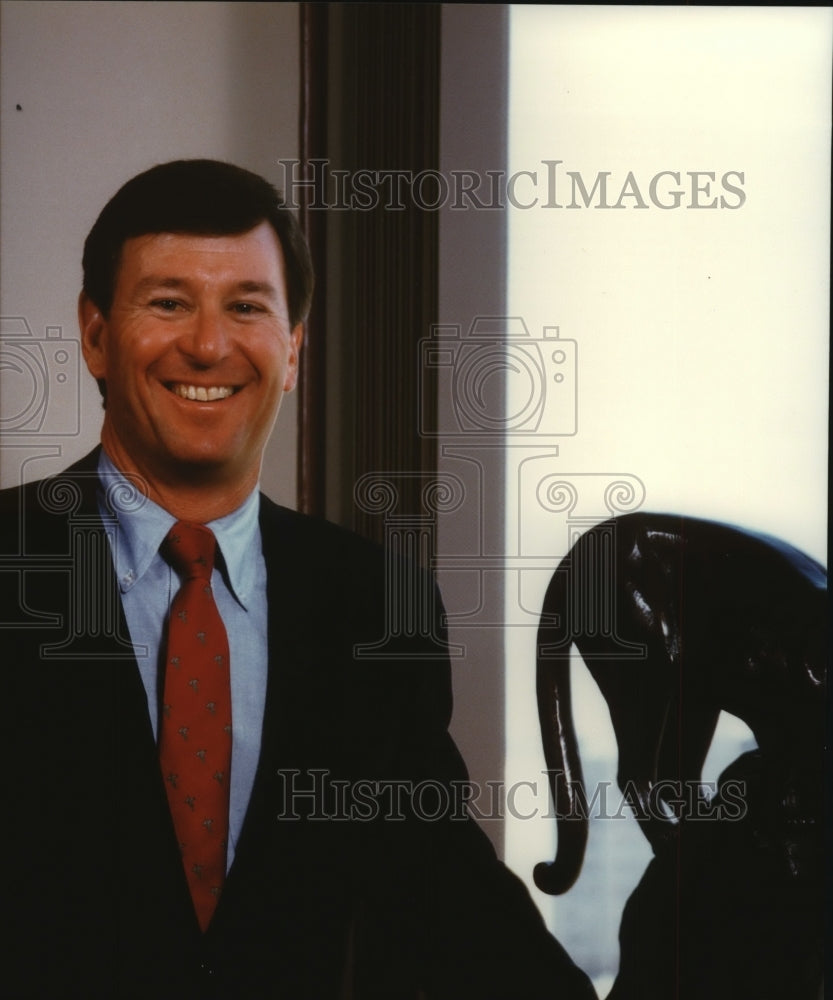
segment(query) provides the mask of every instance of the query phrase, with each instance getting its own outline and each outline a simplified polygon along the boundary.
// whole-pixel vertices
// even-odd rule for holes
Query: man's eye
[[[261,312],[263,311],[261,307],[253,303],[247,302],[239,302],[233,304],[232,308],[234,312],[243,315],[249,315]]]
[[[179,303],[176,300],[163,298],[154,300],[151,302],[151,306],[157,309],[170,312],[174,311],[179,307]]]

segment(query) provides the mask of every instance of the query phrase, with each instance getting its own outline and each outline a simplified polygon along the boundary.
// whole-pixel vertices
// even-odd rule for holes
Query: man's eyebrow
[[[135,292],[142,293],[157,289],[177,289],[185,287],[189,284],[188,279],[174,276],[149,275],[140,279],[135,286]],[[233,287],[234,292],[253,294],[262,294],[273,298],[277,296],[277,290],[271,282],[251,279],[247,279],[237,282]]]
[[[275,297],[277,294],[276,287],[267,281],[245,280],[240,282],[235,286],[237,290],[248,293],[263,294],[267,296]]]

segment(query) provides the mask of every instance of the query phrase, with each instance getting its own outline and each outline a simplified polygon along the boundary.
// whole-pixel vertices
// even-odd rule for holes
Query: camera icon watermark
[[[541,336],[533,336],[521,317],[477,316],[465,334],[459,324],[433,325],[430,337],[421,340],[420,433],[425,436],[461,441],[534,438],[539,447],[549,437],[571,436],[577,434],[577,342],[561,337],[557,326],[544,327]],[[439,375],[440,410],[451,417],[452,425],[440,427],[436,408],[431,404],[434,373]]]
[[[61,326],[47,326],[43,337],[36,337],[27,321],[24,317],[1,317],[0,322],[0,378],[2,382],[3,407],[0,416],[0,431],[5,435],[76,436],[80,429],[80,346],[77,341],[63,338]]]

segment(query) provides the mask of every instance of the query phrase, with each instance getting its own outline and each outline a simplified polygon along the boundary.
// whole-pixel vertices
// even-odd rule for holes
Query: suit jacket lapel
[[[294,743],[292,731],[297,724],[297,715],[294,711],[298,675],[297,650],[300,639],[295,626],[299,618],[297,602],[303,598],[295,586],[293,542],[283,511],[261,495],[260,524],[262,541],[267,563],[268,636],[268,671],[259,761],[250,801],[227,888],[232,893],[237,870],[242,870],[255,860],[264,846],[263,835],[274,828],[277,782],[281,766],[286,763],[286,748]]]

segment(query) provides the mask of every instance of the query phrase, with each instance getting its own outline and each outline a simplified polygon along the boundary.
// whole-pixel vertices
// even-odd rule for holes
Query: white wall
[[[125,180],[155,163],[177,158],[206,157],[230,160],[280,183],[277,159],[296,157],[299,84],[298,5],[294,3],[46,2],[8,0],[2,4],[2,126],[0,134],[0,219],[2,225],[1,316],[25,318],[36,339],[44,339],[48,327],[60,327],[63,340],[77,340],[76,302],[80,286],[82,242],[102,206]],[[32,409],[33,375],[8,367],[20,361],[20,353],[10,351],[8,336],[3,357],[2,406],[3,422],[2,483],[9,486],[18,480],[25,454],[42,456],[24,469],[27,480],[55,471],[87,452],[98,439],[101,411],[97,388],[85,370],[77,373],[78,345],[68,344],[64,365],[56,362],[54,345],[47,345],[51,398]],[[287,398],[264,463],[264,486],[274,498],[295,505],[296,406],[294,396]],[[55,381],[63,368],[71,377],[64,383]],[[31,433],[39,416],[45,417],[38,433]]]

